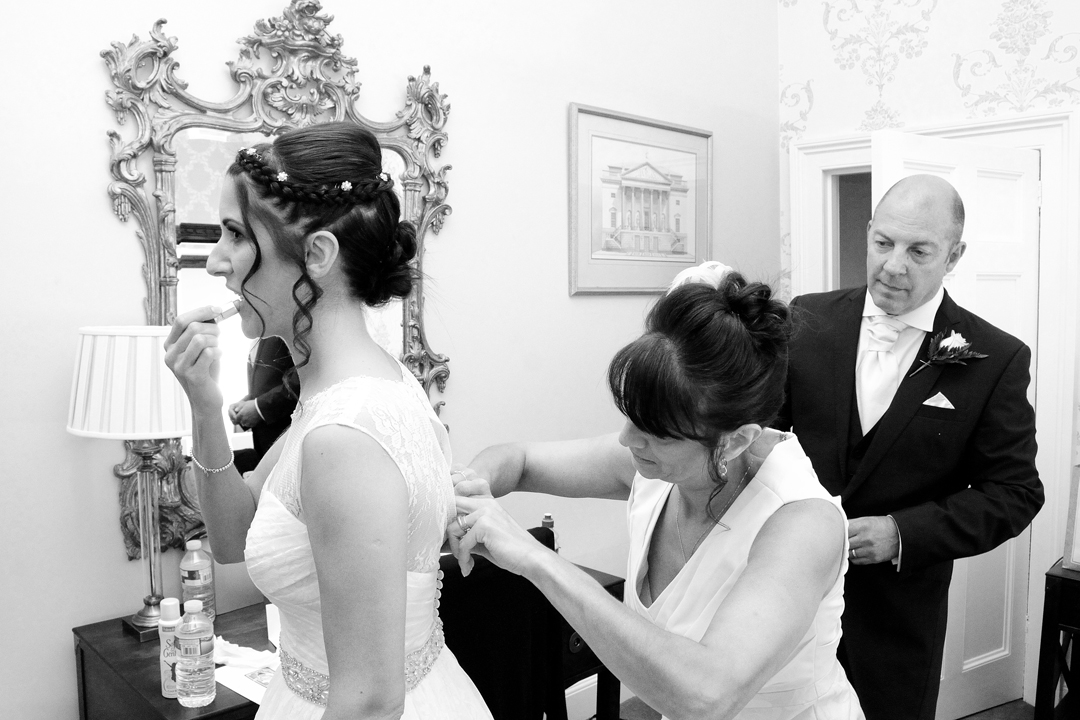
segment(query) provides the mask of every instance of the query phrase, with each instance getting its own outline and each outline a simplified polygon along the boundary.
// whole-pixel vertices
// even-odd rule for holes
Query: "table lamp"
[[[125,628],[142,639],[150,639],[156,635],[162,584],[161,578],[158,500],[161,482],[161,471],[154,461],[168,440],[191,434],[191,412],[186,396],[164,361],[164,340],[172,328],[166,326],[81,327],[73,379],[67,427],[70,433],[80,436],[127,441],[130,449],[140,460],[137,478],[141,554],[150,579],[150,592],[144,599],[143,608],[125,621]]]

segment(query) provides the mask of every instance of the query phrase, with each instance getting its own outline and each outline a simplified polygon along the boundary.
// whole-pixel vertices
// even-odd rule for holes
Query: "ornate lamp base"
[[[149,595],[144,598],[144,607],[138,612],[121,620],[124,632],[135,637],[141,642],[156,640],[158,636],[158,620],[160,616],[160,609],[159,605],[162,597],[158,595]]]

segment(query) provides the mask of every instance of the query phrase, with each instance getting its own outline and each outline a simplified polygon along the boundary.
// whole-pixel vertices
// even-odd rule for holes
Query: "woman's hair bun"
[[[373,306],[381,305],[395,298],[403,298],[409,295],[417,279],[417,273],[413,262],[418,250],[416,230],[412,222],[398,221],[388,254],[385,271],[382,275],[379,282],[372,286],[364,300],[366,304]]]
[[[790,310],[786,304],[774,298],[772,289],[769,285],[759,282],[747,282],[739,273],[733,272],[728,274],[718,290],[728,308],[758,340],[762,342],[786,344],[791,333]]]

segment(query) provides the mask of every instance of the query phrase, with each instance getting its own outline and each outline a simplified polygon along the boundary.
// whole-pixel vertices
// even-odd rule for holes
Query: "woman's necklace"
[[[708,526],[698,538],[689,554],[686,552],[679,520],[681,503],[676,502],[676,527],[684,563],[684,565],[688,562],[688,558],[694,553],[706,537],[717,524],[719,524],[724,515],[741,491],[745,484],[751,469],[751,463],[748,461],[746,470],[733,491],[716,517],[712,525]]]

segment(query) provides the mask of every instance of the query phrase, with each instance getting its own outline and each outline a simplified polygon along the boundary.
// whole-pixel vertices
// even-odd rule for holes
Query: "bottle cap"
[[[203,600],[194,599],[193,600],[189,600],[184,603],[184,610],[185,614],[201,613],[203,610]]]
[[[180,619],[179,599],[170,597],[161,599],[159,606],[160,614],[159,622],[173,622]]]
[[[198,550],[202,548],[202,544],[201,540],[194,539],[187,541],[185,546],[187,550]]]

